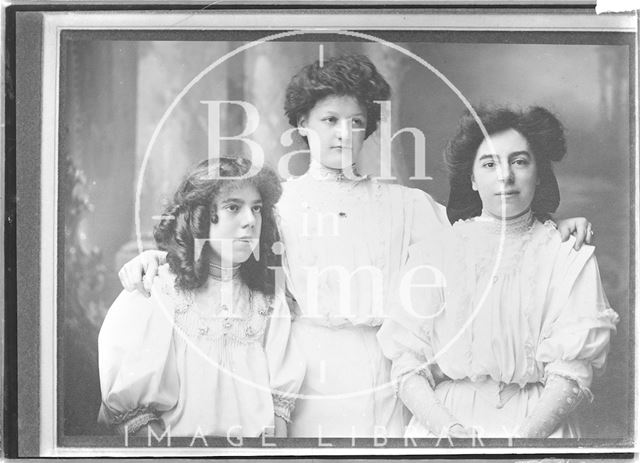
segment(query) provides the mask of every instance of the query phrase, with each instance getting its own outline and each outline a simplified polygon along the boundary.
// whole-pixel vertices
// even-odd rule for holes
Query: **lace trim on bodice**
[[[161,287],[162,293],[171,300],[174,310],[175,327],[192,339],[201,342],[214,343],[222,340],[228,343],[242,344],[263,343],[265,333],[269,316],[273,311],[273,298],[245,287],[243,292],[246,296],[246,301],[240,301],[241,306],[238,310],[234,310],[235,314],[241,314],[241,316],[232,316],[224,304],[220,307],[221,311],[216,314],[212,314],[204,308],[198,306],[194,301],[194,293],[189,291],[177,292],[171,281],[164,280]]]
[[[526,361],[525,371],[517,378],[521,387],[530,381],[542,376],[544,371],[537,371],[536,350],[540,335],[533,327],[530,317],[534,310],[539,272],[538,259],[527,259],[527,265],[522,265],[524,255],[539,255],[553,237],[556,229],[553,221],[541,222],[524,220],[517,223],[517,228],[512,228],[503,235],[503,245],[502,254],[498,253],[500,237],[499,221],[470,219],[465,221],[459,221],[454,224],[455,244],[452,248],[452,255],[449,259],[453,267],[452,274],[457,275],[456,280],[465,283],[448,286],[446,293],[447,306],[456,308],[456,326],[462,327],[471,322],[462,335],[464,342],[466,363],[471,373],[478,370],[474,364],[473,345],[473,331],[471,319],[475,317],[482,308],[477,306],[479,294],[485,292],[481,286],[497,284],[501,280],[519,271],[522,288],[528,293],[520,299],[525,301],[523,306],[512,308],[521,311],[526,320],[527,331],[524,342]],[[470,380],[481,379],[472,373]],[[495,263],[499,255],[502,262]]]

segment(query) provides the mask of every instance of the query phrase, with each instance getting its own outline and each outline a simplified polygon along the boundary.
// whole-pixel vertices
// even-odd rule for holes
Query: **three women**
[[[394,284],[406,262],[426,242],[443,243],[450,230],[443,209],[424,192],[396,185],[382,184],[357,174],[357,166],[363,140],[375,130],[380,117],[378,101],[388,99],[390,91],[387,83],[368,59],[362,56],[348,56],[306,66],[292,80],[287,91],[285,110],[290,121],[308,141],[311,154],[311,167],[304,177],[285,183],[283,196],[278,205],[282,238],[285,245],[284,265],[287,275],[287,287],[295,302],[291,336],[304,360],[305,370],[289,429],[290,436],[370,437],[375,435],[402,436],[406,422],[401,405],[390,382],[390,361],[384,356],[376,337],[379,327],[395,303]],[[125,286],[131,289],[140,282],[142,271],[153,274],[154,261],[164,261],[164,254],[150,252],[126,266],[122,273]]]

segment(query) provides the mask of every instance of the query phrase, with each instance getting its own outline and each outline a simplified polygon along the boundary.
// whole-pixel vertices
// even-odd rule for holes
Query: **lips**
[[[519,193],[519,191],[513,190],[509,191],[504,191],[496,193],[495,195],[500,196],[511,196],[518,195]]]
[[[257,238],[249,237],[244,237],[242,238],[238,238],[234,239],[234,243],[243,246],[248,246],[253,247],[257,245],[259,240]]]

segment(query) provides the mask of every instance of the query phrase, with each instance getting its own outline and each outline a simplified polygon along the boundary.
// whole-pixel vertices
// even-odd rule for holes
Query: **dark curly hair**
[[[525,138],[536,161],[539,182],[531,206],[534,215],[541,221],[548,220],[559,205],[560,197],[558,185],[551,163],[562,159],[566,153],[566,144],[563,125],[550,111],[542,107],[536,106],[523,110],[514,110],[506,107],[482,108],[476,111],[489,136],[513,128]],[[473,190],[471,180],[476,151],[485,138],[479,125],[470,113],[466,112],[459,124],[457,132],[447,145],[444,156],[449,173],[450,193],[447,208],[447,214],[451,224],[455,221],[481,215],[482,203],[478,192]]]
[[[163,218],[154,229],[154,237],[159,248],[168,252],[167,261],[171,270],[176,276],[176,288],[182,290],[192,290],[200,287],[206,282],[209,271],[209,264],[213,251],[209,245],[204,246],[200,256],[195,256],[195,239],[208,239],[210,222],[217,220],[215,199],[222,190],[232,185],[244,183],[254,185],[262,197],[262,225],[259,243],[260,261],[256,260],[252,254],[240,267],[240,276],[250,288],[270,295],[274,294],[274,275],[268,266],[277,266],[280,258],[272,252],[272,245],[279,240],[274,208],[282,193],[281,185],[278,177],[274,171],[265,166],[257,173],[244,179],[229,178],[224,177],[241,177],[251,170],[251,161],[241,157],[222,157],[201,161],[190,171],[177,189],[171,204],[166,207]],[[212,169],[219,169],[217,176],[210,175]]]
[[[373,101],[389,100],[391,92],[390,87],[384,78],[377,70],[374,64],[365,55],[349,55],[325,60],[322,64],[317,61],[302,68],[291,80],[286,90],[284,110],[289,122],[293,127],[297,127],[302,117],[306,116],[317,102],[330,95],[349,96],[354,97],[366,111],[367,117],[367,124],[365,130],[365,138],[375,131],[381,116],[380,105]]]

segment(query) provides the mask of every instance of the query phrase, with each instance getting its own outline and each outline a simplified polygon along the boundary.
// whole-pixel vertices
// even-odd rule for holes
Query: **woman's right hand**
[[[150,297],[150,292],[154,278],[157,274],[158,268],[166,262],[166,252],[154,250],[146,250],[122,266],[118,274],[121,283],[127,291],[132,291],[137,290],[147,297]]]

